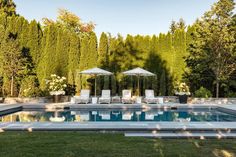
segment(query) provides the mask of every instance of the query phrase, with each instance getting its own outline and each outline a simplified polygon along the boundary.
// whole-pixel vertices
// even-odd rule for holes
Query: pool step
[[[236,138],[236,133],[229,133],[225,132],[225,133],[220,132],[216,133],[217,132],[207,133],[193,133],[189,132],[169,133],[142,133],[138,132],[140,133],[125,133],[125,137],[139,137],[156,138],[197,138],[201,139],[210,138],[218,138],[216,139],[225,138]]]

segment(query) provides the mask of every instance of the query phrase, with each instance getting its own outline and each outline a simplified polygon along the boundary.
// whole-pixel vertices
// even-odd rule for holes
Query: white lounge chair
[[[144,102],[148,104],[154,103],[158,103],[159,102],[159,98],[155,97],[154,94],[154,90],[145,90],[145,95]]]
[[[131,96],[131,90],[123,90],[122,93],[122,103],[128,103],[129,104],[133,103],[133,100]]]
[[[110,104],[111,102],[111,94],[110,96],[111,91],[109,90],[102,90],[102,94],[100,98],[99,99],[99,104],[105,103]]]
[[[88,104],[90,101],[90,90],[84,89],[82,89],[81,92],[80,96],[75,96],[75,103],[83,103]]]

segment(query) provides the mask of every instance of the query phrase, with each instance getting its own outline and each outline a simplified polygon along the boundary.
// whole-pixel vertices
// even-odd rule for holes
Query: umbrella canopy
[[[137,68],[123,72],[124,75],[129,75],[144,76],[154,76],[156,75],[148,71],[138,67],[139,68]]]
[[[139,82],[140,79],[140,76],[155,76],[155,74],[143,69],[138,67],[139,68],[137,68],[123,72],[121,72],[125,75],[137,76],[138,78],[138,97],[140,92],[139,91],[140,80]]]
[[[99,75],[110,75],[114,74],[110,72],[96,67],[97,68],[88,69],[80,72],[80,74],[94,75],[95,77],[95,89],[94,87],[95,93],[94,91],[95,95],[96,98],[96,77]]]
[[[114,74],[110,72],[99,68],[93,68],[91,69],[85,70],[80,72],[80,74],[97,75],[110,75]]]

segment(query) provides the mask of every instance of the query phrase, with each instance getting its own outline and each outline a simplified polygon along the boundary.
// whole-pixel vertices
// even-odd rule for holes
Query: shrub
[[[211,91],[210,91],[207,89],[203,87],[201,87],[196,91],[195,92],[195,97],[203,98],[207,98],[212,97],[212,95]]]
[[[35,97],[39,95],[40,93],[39,87],[38,80],[36,76],[28,76],[24,78],[21,82],[20,90],[19,95],[19,96],[24,97]]]
[[[65,91],[64,91],[67,86],[66,83],[66,78],[64,77],[57,76],[56,74],[52,74],[50,79],[48,80],[47,85],[48,83],[48,88],[51,95],[60,95],[60,94],[64,95],[65,93]]]
[[[236,92],[230,91],[226,94],[226,97],[233,98],[235,98],[236,96]]]

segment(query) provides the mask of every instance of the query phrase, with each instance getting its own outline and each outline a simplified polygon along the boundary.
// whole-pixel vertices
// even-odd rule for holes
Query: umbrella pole
[[[96,78],[97,76],[95,74],[95,98],[96,96]]]
[[[140,80],[139,76],[140,77],[138,74],[138,97],[139,95],[140,97],[139,92]]]

